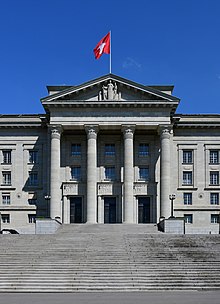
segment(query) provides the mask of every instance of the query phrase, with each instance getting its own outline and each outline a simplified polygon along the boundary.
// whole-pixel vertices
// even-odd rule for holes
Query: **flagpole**
[[[110,67],[109,65],[110,70],[110,74],[111,74],[112,66],[112,58],[111,45],[111,29],[110,31]]]

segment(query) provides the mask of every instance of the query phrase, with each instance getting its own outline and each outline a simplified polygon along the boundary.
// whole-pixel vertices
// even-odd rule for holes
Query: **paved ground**
[[[69,304],[138,304],[183,304],[197,304],[195,303],[204,304],[220,304],[220,291],[209,291],[204,292],[198,291],[200,292],[152,292],[136,293],[130,292],[124,293],[82,293],[52,294],[22,293],[0,293],[0,304]]]

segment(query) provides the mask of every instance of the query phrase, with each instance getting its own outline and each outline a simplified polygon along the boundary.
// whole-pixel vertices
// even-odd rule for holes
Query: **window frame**
[[[182,163],[185,164],[193,164],[193,150],[188,149],[184,149],[183,152],[182,159]]]
[[[213,224],[219,224],[219,214],[211,214],[210,217],[210,223]]]
[[[150,177],[150,172],[149,167],[141,167],[143,166],[139,167],[138,178],[139,181],[149,181]],[[146,171],[146,173],[143,172]]]
[[[12,180],[11,171],[2,171],[2,185],[4,185],[11,186],[12,182]]]
[[[104,170],[104,174],[105,178],[104,179],[108,181],[115,181],[116,179],[116,170],[115,166],[105,166]]]
[[[36,171],[29,171],[28,184],[28,186],[32,186],[35,187],[39,186],[39,179],[38,172]],[[36,177],[38,178],[34,178],[34,176]]]
[[[12,162],[12,151],[10,150],[4,149],[6,150],[2,150],[2,163],[5,164],[11,164]]]
[[[182,185],[187,186],[192,186],[193,184],[193,172],[191,171],[183,171],[183,178]],[[185,178],[188,174],[188,177],[186,178],[185,179],[184,176],[185,174]],[[190,175],[190,179],[189,177]]]
[[[219,184],[219,171],[210,171],[210,179],[209,181],[211,186],[218,186]]]
[[[10,224],[11,220],[11,218],[10,214],[1,214],[1,223],[4,224]]]
[[[184,220],[186,224],[193,224],[193,214],[184,214]]]
[[[33,150],[29,150],[29,162],[27,163],[32,164],[38,164],[39,162],[39,151],[37,150],[31,149]]]
[[[212,149],[210,150],[209,151],[209,163],[212,164],[219,164],[219,150],[216,150]],[[217,156],[215,159],[214,153],[218,153],[217,154],[216,156]]]
[[[2,205],[10,205],[11,203],[11,197],[10,193],[2,193]]]
[[[81,166],[72,166],[70,170],[71,180],[78,181],[80,181],[82,178],[82,174],[81,176],[82,171],[81,170]],[[73,174],[74,172],[73,171],[75,170],[77,171],[78,169],[78,172],[75,172],[75,174]]]
[[[211,192],[213,193],[210,193],[210,205],[219,205],[219,193],[215,192]]]
[[[81,143],[72,143],[71,146],[71,156],[78,157],[80,157],[82,153],[82,148]],[[72,148],[75,147],[75,149]]]
[[[116,153],[116,147],[115,143],[106,143],[105,146],[105,152],[104,152],[106,157],[115,157]]]
[[[141,157],[145,157],[149,156],[149,144],[145,143],[139,143],[138,148],[138,156]]]
[[[184,192],[183,195],[183,204],[186,205],[192,205],[192,192]]]

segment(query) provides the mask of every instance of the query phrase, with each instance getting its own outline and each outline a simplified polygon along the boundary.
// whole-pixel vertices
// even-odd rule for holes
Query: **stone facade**
[[[171,203],[169,196],[175,192],[174,209],[174,216],[186,218],[186,233],[218,233],[220,189],[219,173],[220,169],[220,115],[181,115],[175,114],[180,100],[172,95],[173,86],[144,86],[111,74],[77,86],[48,86],[49,95],[41,100],[47,114],[40,115],[4,115],[0,117],[1,182],[0,189],[1,228],[13,228],[25,233],[33,233],[35,216],[55,218],[64,223],[158,223],[161,218],[169,218],[171,214]]]

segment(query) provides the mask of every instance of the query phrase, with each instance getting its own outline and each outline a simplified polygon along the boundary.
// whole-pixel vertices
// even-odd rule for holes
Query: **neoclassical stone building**
[[[2,228],[14,228],[21,232],[33,232],[35,217],[44,217],[59,218],[62,223],[158,223],[161,217],[169,218],[171,214],[171,206],[170,195],[175,193],[174,208],[174,217],[185,217],[187,232],[219,233],[219,202],[220,184],[219,180],[220,162],[220,115],[187,115],[175,114],[180,100],[172,94],[173,86],[147,86],[136,83],[112,74],[75,86],[48,86],[48,96],[40,100],[47,114],[37,115],[0,115],[1,181],[0,188],[1,198],[0,202],[1,222]]]

